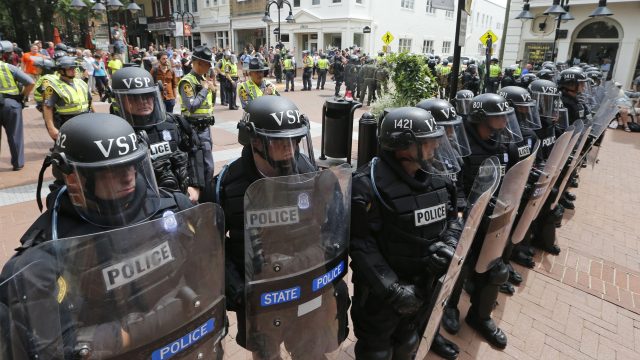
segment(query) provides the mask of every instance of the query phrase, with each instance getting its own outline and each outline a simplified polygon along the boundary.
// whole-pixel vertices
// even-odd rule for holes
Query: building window
[[[357,5],[358,4],[362,4],[363,3],[362,0],[356,0]]]
[[[414,9],[414,0],[401,0],[401,8],[410,9]]]
[[[320,0],[312,0],[312,5],[320,5]]]
[[[153,3],[154,13],[156,17],[162,17],[163,15],[163,10],[164,12],[162,1],[160,0],[155,0]]]
[[[426,12],[430,14],[435,14],[436,9],[432,7],[432,0],[427,0],[426,7]]]
[[[334,5],[336,3],[341,3],[341,0],[333,0]]]
[[[445,16],[448,18],[453,18],[453,11],[447,11],[449,10],[445,11]]]
[[[478,44],[478,55],[480,55],[480,56],[484,55],[484,45],[482,44]]]
[[[399,38],[399,52],[409,52],[411,51],[412,39],[405,38],[401,38],[400,40]]]
[[[423,43],[423,47],[422,52],[425,54],[429,54],[434,52],[434,41],[432,40],[424,40]]]
[[[288,32],[287,34],[282,34],[281,37],[281,42],[288,42],[290,41]]]
[[[192,0],[192,11],[194,12],[198,12],[197,4],[197,0]]]
[[[300,0],[294,0],[293,2],[293,6],[296,7],[300,7]]]
[[[184,10],[185,12],[189,12],[190,11],[189,8],[189,0],[184,0],[184,6],[183,4]]]
[[[442,49],[442,53],[444,54],[448,54],[450,52],[451,46],[451,41],[443,41]]]

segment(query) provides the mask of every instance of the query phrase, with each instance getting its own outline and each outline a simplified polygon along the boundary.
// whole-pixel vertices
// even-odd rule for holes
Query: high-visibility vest
[[[189,111],[184,102],[182,102],[181,109],[182,115],[185,116],[197,118],[200,117],[209,117],[213,115],[213,106],[214,108],[212,93],[209,89],[205,100],[201,103],[199,108],[192,112]],[[193,73],[189,73],[180,80],[179,89],[184,81],[189,82],[194,90],[194,96],[195,94],[195,89],[200,83],[197,79]]]
[[[324,59],[320,58],[322,59],[318,59],[317,65],[319,69],[323,70],[327,70],[329,67],[329,61],[328,59]]]
[[[442,66],[441,69],[441,75],[447,75],[451,73],[451,68],[450,68],[447,66]]]
[[[58,78],[54,77],[50,78],[49,87],[51,87],[63,101],[64,105],[55,104],[55,109],[58,114],[63,115],[74,115],[88,112],[89,108],[89,89],[87,83],[80,79],[76,78],[72,78],[73,86],[70,84]]]
[[[290,59],[285,59],[284,62],[284,69],[287,70],[293,70],[293,61]]]
[[[514,71],[514,76],[520,77],[519,76],[521,75],[522,71],[521,67],[519,66],[517,66]]]
[[[256,84],[250,79],[241,84],[241,87],[245,90],[248,95],[250,100],[253,100],[261,96],[263,96],[263,93],[259,86]]]
[[[19,95],[19,89],[17,84],[10,69],[8,64],[0,61],[0,93],[10,95]]]
[[[490,77],[492,78],[496,78],[500,76],[501,72],[501,67],[498,65],[490,65]]]
[[[223,64],[222,64],[224,72],[229,74],[230,77],[237,77],[238,75],[238,69],[237,64],[235,64],[230,61],[223,59]]]
[[[304,68],[312,68],[313,66],[313,60],[311,56],[308,56],[304,59],[303,60]]]
[[[47,87],[49,83],[53,81],[58,80],[57,74],[45,74],[47,75],[42,75],[36,82],[34,88],[34,98],[37,103],[39,103],[43,101],[42,90]],[[47,83],[44,83],[46,79]]]

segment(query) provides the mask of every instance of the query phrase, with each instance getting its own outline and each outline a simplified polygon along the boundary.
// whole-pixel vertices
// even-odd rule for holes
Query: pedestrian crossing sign
[[[497,35],[490,30],[487,30],[480,38],[481,43],[485,45],[486,46],[489,39],[489,37],[494,45],[498,39]]]
[[[394,40],[394,36],[388,31],[382,36],[382,41],[387,45],[388,45]]]

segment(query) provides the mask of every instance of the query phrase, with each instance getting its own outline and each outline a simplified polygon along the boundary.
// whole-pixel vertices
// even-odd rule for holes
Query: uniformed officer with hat
[[[279,95],[274,85],[268,80],[263,79],[268,72],[269,68],[265,66],[262,60],[257,58],[252,58],[250,61],[248,70],[249,74],[249,79],[244,82],[240,85],[239,96],[243,110],[252,100],[264,95]]]
[[[27,98],[34,85],[34,80],[17,67],[6,63],[0,57],[0,126],[4,127],[7,135],[7,139],[11,155],[11,162],[14,172],[22,169],[24,165],[24,148],[23,125],[22,112],[24,99]],[[5,40],[0,42],[0,55],[13,52],[13,46],[11,42]],[[24,86],[21,91],[18,84]]]
[[[53,140],[57,140],[60,126],[69,119],[80,114],[92,111],[92,100],[89,87],[82,79],[76,77],[76,70],[78,65],[75,57],[67,56],[63,56],[56,61],[56,66],[58,70],[59,80],[51,79],[44,92],[43,99],[43,115],[48,133]]]
[[[195,48],[192,55],[192,70],[181,79],[178,85],[179,92],[181,99],[181,108],[182,114],[196,129],[204,150],[205,174],[205,183],[213,177],[214,167],[214,162],[212,154],[212,141],[210,128],[215,122],[213,114],[214,103],[213,94],[216,90],[215,79],[207,77],[212,65],[213,55],[210,49],[202,45]]]

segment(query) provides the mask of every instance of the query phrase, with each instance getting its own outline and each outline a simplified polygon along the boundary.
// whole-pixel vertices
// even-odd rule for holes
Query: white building
[[[460,53],[464,56],[470,56],[480,59],[485,57],[485,45],[480,42],[480,37],[485,34],[487,30],[491,30],[499,38],[497,42],[493,44],[493,56],[498,57],[500,49],[500,43],[504,27],[505,6],[496,3],[495,0],[475,0],[472,2],[471,13],[467,19],[467,23],[465,41],[465,45]]]
[[[559,38],[556,43],[556,60],[563,61],[592,63],[599,65],[610,62],[609,77],[621,82],[625,87],[629,87],[633,78],[640,73],[640,8],[637,1],[623,0],[609,0],[606,7],[613,12],[614,16],[589,18],[589,15],[598,7],[598,2],[582,0],[571,0],[569,12],[576,19],[560,23]],[[522,11],[523,5],[522,0],[512,0],[507,39],[505,46],[505,64],[514,63],[519,60],[536,64],[551,59],[557,22],[553,16],[547,16],[543,14],[553,1],[531,0],[530,11],[534,15],[534,20],[522,21],[514,19]]]
[[[216,46],[219,47],[228,47],[232,44],[230,35],[231,31],[231,20],[230,6],[229,2],[235,0],[198,0],[199,5],[200,21],[197,29],[200,33],[201,40],[202,44],[206,44],[210,47]]]

